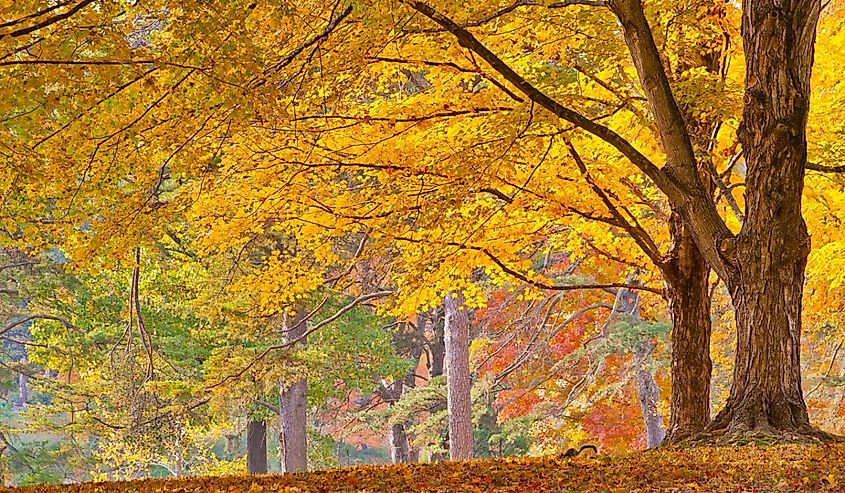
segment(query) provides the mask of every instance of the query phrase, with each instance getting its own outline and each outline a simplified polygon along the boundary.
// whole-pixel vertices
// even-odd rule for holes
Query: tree
[[[260,474],[267,473],[268,469],[267,450],[267,425],[265,420],[251,420],[247,424],[247,473]]]
[[[445,323],[445,346],[446,350],[445,361],[446,371],[449,444],[449,452],[451,460],[465,460],[473,457],[473,436],[472,417],[471,380],[469,361],[469,338],[470,320],[460,295],[450,294],[444,299]]]
[[[671,83],[672,43],[650,25],[661,18],[636,1],[564,2],[546,6],[518,2],[500,9],[407,1],[401,39],[379,34],[395,31],[395,17],[339,4],[279,18],[267,6],[226,3],[176,16],[140,44],[127,42],[138,26],[116,10],[64,5],[67,17],[21,16],[3,49],[20,57],[3,68],[10,81],[48,77],[61,66],[61,98],[51,84],[19,86],[4,128],[16,150],[6,157],[11,216],[3,224],[15,242],[36,223],[69,246],[78,259],[95,252],[119,256],[126,238],[162,235],[164,226],[184,210],[203,247],[219,243],[236,250],[270,222],[278,230],[304,232],[320,255],[333,256],[326,237],[371,231],[375,248],[400,251],[391,278],[405,294],[395,307],[404,317],[443,297],[455,279],[466,279],[478,265],[497,283],[505,277],[550,290],[633,288],[614,281],[565,286],[537,276],[529,262],[540,241],[584,255],[587,243],[626,264],[654,263],[669,283],[673,310],[692,309],[675,315],[678,330],[691,320],[690,338],[678,338],[676,368],[675,416],[671,429],[693,434],[706,418],[707,344],[705,281],[704,259],[728,287],[737,309],[739,331],[735,390],[716,427],[742,433],[747,427],[810,432],[797,365],[804,263],[793,253],[808,247],[799,208],[806,157],[805,124],[809,87],[813,38],[820,2],[745,4],[746,95],[742,142],[748,177],[743,228],[736,236],[701,176],[705,167],[691,132],[709,128],[711,120],[692,121],[684,97],[700,98]],[[631,59],[648,105],[626,105],[624,113],[580,90],[579,59],[620,59]],[[85,50],[69,52],[59,36],[42,37],[46,28],[74,34],[90,25],[101,26]],[[668,202],[675,245],[668,261],[661,255],[664,202]],[[179,2],[158,2],[139,8],[140,22],[178,11]],[[578,24],[571,46],[549,36],[549,26]],[[503,21],[527,42],[522,46],[491,28]],[[794,30],[774,51],[761,46],[761,39]],[[40,45],[38,57],[15,44],[24,34]],[[643,127],[660,134],[662,150],[637,134]],[[449,276],[443,259],[465,252]],[[783,152],[783,176],[777,176],[773,148]],[[224,31],[230,20],[244,27],[245,37]],[[31,177],[14,171],[19,162],[42,173]],[[646,274],[642,289],[655,291],[656,272]],[[762,375],[767,364],[785,372],[776,379]],[[415,59],[387,51],[403,43]],[[642,173],[621,183],[631,163]],[[612,77],[634,87],[624,68]],[[795,66],[774,68],[773,60],[796,60]],[[770,262],[762,254],[769,243],[777,247]],[[622,50],[617,21],[621,23],[629,55]],[[354,30],[356,16],[366,19],[367,30]],[[79,143],[69,151],[54,135]],[[470,20],[462,25],[437,9]],[[532,11],[531,22],[509,14]],[[587,47],[587,37],[608,41]],[[633,129],[622,117],[637,116]],[[790,382],[786,389],[776,389],[775,381]],[[173,134],[187,137],[174,147]],[[191,36],[207,32],[198,45]],[[753,307],[771,305],[764,315]]]
[[[769,2],[746,3],[743,7],[743,38],[746,54],[746,97],[740,134],[748,170],[746,218],[742,231],[734,237],[704,191],[687,128],[666,77],[665,70],[639,0],[610,1],[608,5],[623,25],[625,37],[662,140],[668,163],[663,170],[609,128],[589,120],[552,99],[525,80],[462,27],[420,1],[409,5],[447,30],[537,104],[616,148],[653,181],[679,211],[707,262],[728,285],[737,313],[738,342],[734,381],[729,402],[710,427],[732,434],[756,431],[821,435],[810,426],[801,388],[799,358],[802,296],[805,264],[811,247],[800,208],[806,157],[806,125],[816,24],[821,6],[819,1],[794,1],[782,6]]]
[[[304,376],[292,382],[284,381],[280,383],[280,412],[282,423],[282,431],[280,435],[280,455],[283,472],[307,471],[307,380]],[[305,337],[307,329],[305,318],[306,314],[303,309],[299,308],[294,315],[285,314],[283,328],[287,343]]]

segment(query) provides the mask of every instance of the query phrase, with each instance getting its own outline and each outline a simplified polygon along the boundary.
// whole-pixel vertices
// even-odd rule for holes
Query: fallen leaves
[[[662,492],[701,491],[741,492],[820,491],[840,491],[845,467],[845,444],[827,446],[782,445],[762,448],[754,446],[651,451],[593,457],[578,457],[570,460],[557,457],[513,458],[432,464],[375,465],[284,475],[197,477],[180,479],[36,486],[11,491],[34,493],[101,493],[124,492],[190,493],[209,492],[248,493],[418,492],[423,493],[556,492]]]

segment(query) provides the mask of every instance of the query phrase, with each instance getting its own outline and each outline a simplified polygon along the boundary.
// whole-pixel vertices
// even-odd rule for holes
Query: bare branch
[[[580,5],[594,7],[607,7],[607,2],[603,0],[562,0],[564,1],[557,2],[547,5],[548,8],[563,8],[575,5]]]
[[[83,8],[92,3],[95,0],[81,0],[80,2],[65,12],[56,15],[43,20],[29,27],[21,28],[6,34],[7,36],[16,37],[26,35],[71,17]],[[17,21],[13,21],[12,24],[22,21],[27,18],[22,18]],[[0,38],[4,36],[3,34],[0,34]],[[39,16],[41,14],[33,14]],[[27,16],[31,18],[33,16]]]
[[[821,172],[830,173],[845,173],[845,165],[831,166],[822,165],[817,163],[807,162],[804,169]]]
[[[237,372],[226,376],[220,381],[206,387],[207,391],[216,388],[231,380],[239,378],[267,356],[270,352],[291,347],[305,340],[311,334],[323,327],[331,323],[356,306],[366,301],[391,295],[396,292],[392,290],[384,290],[360,296],[345,306],[339,309],[336,313],[313,326],[300,336],[285,343],[276,345],[270,346],[263,351],[248,364]]]
[[[4,334],[16,327],[27,323],[33,320],[40,319],[58,321],[68,328],[73,328],[79,330],[76,326],[64,318],[52,315],[42,314],[36,314],[34,315],[30,315],[12,323],[0,330],[0,335]]]

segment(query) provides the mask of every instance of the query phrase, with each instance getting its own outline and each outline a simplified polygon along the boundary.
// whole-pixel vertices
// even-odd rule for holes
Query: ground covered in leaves
[[[170,493],[209,492],[245,493],[414,492],[581,492],[719,491],[724,492],[845,491],[845,444],[825,446],[782,445],[760,448],[755,446],[652,451],[569,459],[551,457],[506,459],[391,466],[367,466],[280,476],[234,476],[105,483],[86,483],[62,486],[53,485],[1,490],[38,493],[73,493],[152,492]]]

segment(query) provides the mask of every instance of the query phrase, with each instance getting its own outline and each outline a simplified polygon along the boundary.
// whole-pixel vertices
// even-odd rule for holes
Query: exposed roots
[[[765,446],[791,443],[813,445],[828,443],[845,443],[845,437],[832,434],[811,426],[807,426],[797,430],[777,430],[771,427],[730,431],[726,428],[718,429],[710,429],[683,437],[670,437],[661,446],[673,448],[681,448],[707,446],[743,446],[748,445]]]

